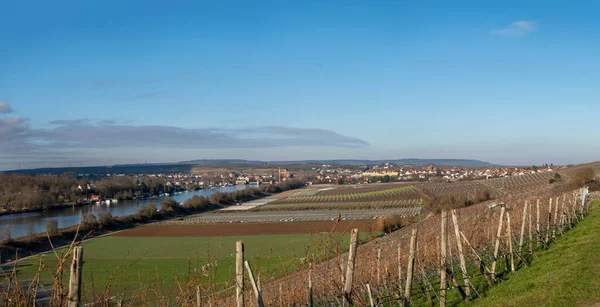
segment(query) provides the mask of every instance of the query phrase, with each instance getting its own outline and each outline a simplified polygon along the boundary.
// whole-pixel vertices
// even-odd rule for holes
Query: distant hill
[[[378,160],[341,159],[339,160],[312,160],[290,161],[268,161],[269,164],[331,164],[354,165],[376,164],[380,164],[388,162],[400,165],[431,165],[446,166],[469,167],[487,167],[500,166],[491,163],[477,160],[465,159],[400,159]]]
[[[8,174],[15,173],[31,175],[44,174],[50,174],[57,175],[69,172],[77,174],[88,174],[89,176],[109,174],[126,174],[130,175],[139,174],[162,173],[189,173],[194,165],[190,165],[173,163],[165,163],[163,164],[130,164],[107,166],[74,167],[43,168],[31,169],[12,170],[3,172]]]
[[[72,172],[76,174],[103,175],[101,174],[136,174],[159,173],[189,173],[194,166],[200,165],[223,166],[264,165],[279,165],[322,164],[356,165],[379,164],[387,162],[399,165],[430,165],[464,167],[491,167],[500,166],[491,163],[477,160],[463,159],[417,159],[412,159],[369,160],[351,159],[329,160],[305,160],[283,161],[264,161],[237,159],[203,159],[170,163],[125,164],[106,166],[72,167],[46,168],[28,169],[4,171],[4,173],[16,173],[32,175],[41,174],[62,174],[68,172]]]
[[[264,164],[269,162],[261,161],[246,160],[240,159],[197,159],[199,160],[194,160],[178,162],[177,164],[183,164],[206,165],[212,165],[233,164]]]

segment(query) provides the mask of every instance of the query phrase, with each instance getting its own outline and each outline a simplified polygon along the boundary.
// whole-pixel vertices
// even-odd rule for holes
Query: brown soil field
[[[222,223],[216,224],[174,225],[147,225],[128,230],[123,231],[113,234],[115,236],[140,237],[206,237],[229,236],[262,235],[289,234],[304,234],[328,232],[332,231],[338,233],[349,232],[352,228],[357,228],[362,232],[372,231],[376,220],[355,220],[353,221],[341,221],[335,224],[335,221],[317,222],[296,222],[274,223],[244,223],[226,224]]]

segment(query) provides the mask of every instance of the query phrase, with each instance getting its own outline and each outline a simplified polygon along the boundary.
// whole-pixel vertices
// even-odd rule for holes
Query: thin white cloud
[[[7,105],[9,104],[1,100],[0,101],[0,114],[7,114],[12,112],[10,105]]]
[[[497,29],[492,30],[493,34],[505,36],[524,36],[537,31],[539,27],[535,21],[528,21],[522,20],[520,21],[516,21],[510,24],[507,28]]]
[[[368,146],[368,142],[355,137],[343,135],[330,130],[309,128],[299,128],[280,126],[251,127],[244,129],[214,128],[187,128],[172,126],[129,125],[110,120],[100,121],[93,121],[86,119],[53,120],[49,123],[53,126],[42,129],[34,129],[30,127],[28,118],[11,116],[0,117],[0,168],[15,167],[16,163],[35,163],[62,155],[67,158],[89,154],[101,149],[121,150],[125,152],[142,148],[146,149],[169,150],[179,149],[194,152],[198,150],[212,149],[223,152],[239,149],[246,150],[256,149],[266,151],[278,148],[296,147],[301,146],[327,148],[360,148]],[[11,111],[10,106],[6,105],[5,112]]]

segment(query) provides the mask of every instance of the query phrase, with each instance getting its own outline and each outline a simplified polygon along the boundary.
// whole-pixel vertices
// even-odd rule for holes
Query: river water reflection
[[[4,231],[5,226],[10,225],[11,234],[13,238],[24,236],[30,233],[46,232],[45,224],[48,219],[57,220],[59,228],[69,227],[78,224],[82,219],[84,215],[92,213],[97,216],[103,212],[109,212],[114,216],[122,216],[134,214],[149,203],[154,203],[158,208],[163,200],[170,198],[181,203],[195,195],[208,196],[218,192],[230,192],[247,188],[243,186],[231,186],[205,189],[193,192],[179,194],[168,197],[159,197],[141,200],[126,200],[110,205],[103,204],[99,205],[94,204],[70,208],[65,208],[43,211],[13,214],[0,216],[0,231]]]

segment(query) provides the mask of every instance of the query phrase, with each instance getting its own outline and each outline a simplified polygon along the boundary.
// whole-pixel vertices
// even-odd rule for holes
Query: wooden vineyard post
[[[284,306],[284,302],[283,301],[284,297],[283,292],[283,287],[281,282],[279,285],[279,306]]]
[[[532,257],[533,255],[533,245],[532,226],[532,219],[531,214],[532,213],[528,214],[528,229],[529,247],[529,252]],[[531,212],[531,208],[529,208],[529,212]],[[531,207],[531,204],[528,204],[529,207]]]
[[[553,199],[551,197],[549,200],[548,220],[547,229],[545,239],[546,244],[548,244],[550,236],[551,227],[552,219],[552,203]]]
[[[501,204],[501,209],[499,223],[497,233],[495,240],[494,253],[494,260],[492,264],[492,277],[495,281],[496,276],[495,274],[499,248],[500,242],[500,238],[502,234],[503,218],[504,218],[505,206]]]
[[[470,286],[470,282],[466,265],[466,261],[465,256],[463,252],[462,243],[456,212],[456,209],[451,211],[453,221],[457,246],[459,254],[460,266],[463,276],[464,285],[465,289],[465,293],[467,297],[467,304],[471,295]]]
[[[582,214],[582,218],[583,217],[585,216],[586,208],[585,197],[586,199],[586,192],[584,187],[583,186],[580,190],[581,205],[580,206]]]
[[[416,227],[412,229],[410,244],[409,256],[408,260],[407,269],[407,278],[405,287],[404,302],[404,306],[406,307],[410,306],[411,293],[412,287],[414,269],[414,265],[416,248],[416,243],[417,235],[418,231]]]
[[[264,307],[264,306],[260,289],[259,289],[253,274],[252,270],[248,261],[245,261],[244,264],[247,270],[250,281],[254,291],[258,306],[260,307]]]
[[[573,192],[573,204],[574,220],[574,224],[578,223],[579,222],[579,218],[577,202],[577,197],[576,192]]]
[[[566,209],[568,220],[568,225],[567,225],[569,230],[572,229],[573,223],[574,221],[573,216],[573,212],[570,200],[567,200],[566,204],[565,204],[566,206],[565,211]],[[564,196],[565,196],[566,199],[566,193]]]
[[[537,199],[536,206],[536,212],[537,210],[536,219],[536,248],[539,248],[541,242],[540,231],[540,203],[539,199]]]
[[[554,216],[553,219],[553,223],[552,238],[555,239],[556,237],[556,233],[558,225],[558,221],[557,220],[558,216],[559,198],[560,197],[556,197],[555,206]]]
[[[381,283],[381,248],[378,248],[377,253],[377,270],[376,268],[377,276],[377,285],[380,285]]]
[[[447,274],[446,272],[447,268],[447,219],[448,221],[447,214],[447,210],[443,210],[441,216],[441,238],[440,242],[441,252],[441,257],[440,280],[440,307],[445,307],[446,305]]]
[[[256,281],[258,290],[261,290],[261,283],[260,272],[259,272],[256,277]]]
[[[573,193],[574,201],[575,215],[577,219],[577,222],[579,222],[580,218],[580,212],[577,197],[577,192],[574,191]]]
[[[343,306],[350,306],[352,303],[351,297],[352,293],[352,287],[354,271],[356,257],[356,253],[358,241],[358,229],[355,228],[351,230],[350,247],[348,254],[348,261],[346,271],[345,283],[344,288],[344,297]]]
[[[559,231],[562,236],[564,233],[565,219],[566,221],[565,210],[565,198],[563,194],[563,198],[561,204],[560,214],[561,218]]]
[[[340,263],[339,261],[340,269],[340,275],[342,291],[342,293],[344,288],[345,282],[345,276],[344,263],[341,257],[340,258]]]
[[[510,266],[511,272],[515,272],[515,268],[514,261],[512,237],[511,228],[510,215],[507,211],[506,215],[507,219],[507,237],[509,250],[510,258]]]
[[[369,297],[370,306],[373,307],[375,307],[375,305],[372,293],[371,288],[369,283],[366,284],[366,285],[368,297]]]
[[[242,241],[237,241],[236,244],[236,297],[237,307],[243,307],[244,305],[244,246]]]
[[[488,273],[492,273],[490,271],[485,264],[482,257],[477,252],[472,246],[462,231],[461,230],[461,235],[466,244],[467,244],[480,263],[479,268],[481,273],[485,278],[488,283],[489,286],[492,287],[492,283],[491,281]]]
[[[313,264],[311,263],[309,268],[308,283],[308,305],[309,307],[313,307],[313,289],[312,282],[313,268]]]
[[[68,307],[77,307],[81,306],[81,300],[82,278],[83,256],[83,247],[79,246],[73,249],[73,257],[72,262],[70,268],[70,277],[68,299]]]
[[[201,307],[201,295],[200,286],[196,286],[196,305],[197,307]]]
[[[524,243],[526,220],[527,216],[528,212],[527,213],[528,202],[526,201],[524,206],[522,219],[521,230],[519,241],[519,251],[520,253]]]
[[[403,282],[403,278],[401,260],[401,247],[399,242],[397,251],[398,265],[398,289],[400,289],[399,294],[400,297],[402,297]]]

